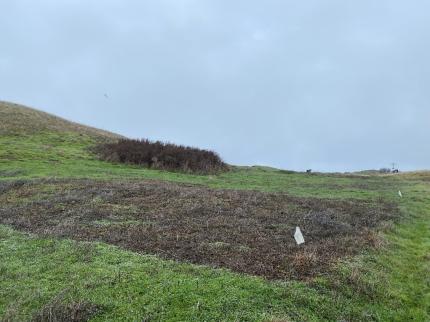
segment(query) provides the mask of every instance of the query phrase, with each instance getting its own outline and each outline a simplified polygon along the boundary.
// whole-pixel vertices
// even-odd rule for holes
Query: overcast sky
[[[430,168],[430,0],[267,0],[263,1],[243,0],[128,0],[60,0],[2,0],[0,6],[0,99],[25,104],[80,122],[129,136],[163,140],[215,150],[229,163],[247,165],[260,164],[295,170],[312,169],[326,171],[343,171],[385,167],[395,161],[404,170]]]

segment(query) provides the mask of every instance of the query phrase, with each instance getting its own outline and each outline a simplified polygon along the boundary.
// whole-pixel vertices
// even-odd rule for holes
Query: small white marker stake
[[[401,199],[402,197],[402,193],[399,189],[398,194]]]
[[[295,233],[294,236],[295,239],[297,244],[299,245],[304,243],[305,242],[304,239],[303,235],[299,227],[296,227]]]

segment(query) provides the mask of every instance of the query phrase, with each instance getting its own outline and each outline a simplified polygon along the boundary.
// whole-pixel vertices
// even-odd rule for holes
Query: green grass
[[[407,196],[401,206],[403,210],[409,217],[406,224],[396,226],[394,231],[387,236],[390,247],[386,252],[382,253],[377,256],[378,261],[382,263],[387,270],[389,278],[385,291],[388,295],[397,300],[391,303],[391,307],[399,321],[405,321],[413,317],[415,321],[430,321],[430,188],[429,184],[419,184],[405,189]]]
[[[271,192],[285,192],[291,195],[308,197],[360,199],[374,202],[382,198],[399,204],[404,218],[383,235],[386,242],[381,248],[354,258],[345,259],[337,265],[333,274],[308,282],[288,281],[276,282],[217,269],[163,260],[153,256],[145,256],[100,243],[85,243],[29,235],[15,231],[6,226],[0,226],[0,318],[19,321],[26,320],[60,293],[66,294],[66,301],[84,300],[101,305],[104,310],[94,321],[112,320],[197,321],[268,321],[277,319],[292,321],[430,321],[430,176],[416,174],[396,176],[345,176],[333,174],[320,174],[310,175],[286,172],[264,167],[235,167],[229,172],[215,176],[200,176],[151,170],[99,161],[87,149],[98,142],[96,132],[74,131],[75,125],[60,133],[61,126],[43,125],[36,131],[28,131],[36,111],[32,111],[23,125],[15,115],[12,124],[19,124],[19,128],[7,125],[0,136],[0,180],[59,178],[84,178],[108,180],[125,179],[133,180],[152,179],[197,184],[219,189],[247,189]],[[54,193],[47,183],[39,194]],[[397,190],[402,190],[404,198],[397,197]],[[110,224],[108,221],[94,224]],[[23,198],[22,202],[34,201]]]
[[[430,226],[429,185],[417,186],[422,192],[415,195],[415,200],[407,201],[401,206],[409,217],[386,235],[389,244],[381,250],[339,263],[336,275],[319,278],[310,284],[296,281],[280,282],[270,282],[260,278],[237,274],[222,270],[158,259],[154,256],[140,255],[100,243],[85,243],[30,236],[0,225],[0,316],[13,316],[18,320],[27,319],[58,294],[67,290],[68,300],[83,300],[98,304],[104,308],[103,313],[94,320],[141,320],[148,317],[156,321],[261,321],[275,318],[298,321],[332,321],[343,318],[349,321],[375,320],[382,321],[428,321],[430,317]]]
[[[212,188],[223,189],[236,189],[257,190],[271,192],[285,192],[300,196],[314,196],[330,198],[355,198],[364,199],[375,198],[384,193],[396,192],[390,187],[397,182],[389,177],[364,176],[358,177],[334,175],[309,175],[301,173],[291,173],[267,167],[234,167],[231,171],[218,175],[193,175],[147,169],[134,166],[110,163],[98,160],[87,148],[97,143],[91,136],[70,132],[59,133],[53,132],[41,132],[33,135],[7,136],[0,137],[0,180],[55,177],[53,178],[88,178],[109,180],[114,179],[153,179],[204,185]]]
[[[430,321],[430,185],[419,183],[409,184],[402,191],[408,196],[401,199],[400,205],[404,218],[402,223],[395,225],[389,233],[384,234],[386,246],[379,251],[365,256],[360,260],[351,261],[347,265],[354,270],[354,265],[359,264],[359,281],[362,286],[370,283],[369,300],[365,310],[373,311],[378,321]]]
[[[295,317],[306,315],[317,308],[322,298],[303,285],[293,282],[282,285],[273,284],[258,278],[246,277],[224,271],[160,260],[152,256],[141,256],[102,244],[87,244],[29,237],[1,226],[0,232],[1,242],[0,251],[4,260],[0,266],[2,277],[0,281],[0,315],[8,312],[19,312],[19,318],[26,318],[61,291],[69,289],[72,298],[82,299],[102,305],[106,312],[98,318],[116,320],[126,317],[130,320],[141,320],[147,316],[155,320],[172,321],[210,321],[259,320],[273,316],[283,317],[288,312]]]

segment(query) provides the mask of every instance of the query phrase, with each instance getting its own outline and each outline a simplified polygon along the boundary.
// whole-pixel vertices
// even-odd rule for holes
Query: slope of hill
[[[130,320],[159,321],[354,321],[370,320],[381,321],[429,320],[430,302],[429,280],[430,246],[430,172],[397,175],[302,174],[263,167],[234,167],[231,171],[219,175],[201,176],[151,170],[99,161],[89,148],[98,142],[115,140],[120,136],[70,122],[42,112],[8,103],[0,103],[0,319],[7,321],[43,320],[64,320],[73,316],[80,321]],[[306,243],[297,247],[293,237],[295,226],[301,226]],[[403,192],[403,198],[398,197],[398,189]]]
[[[343,176],[327,174],[323,175],[307,175],[264,167],[233,167],[231,172],[214,176],[201,176],[145,169],[134,166],[104,162],[99,160],[94,154],[90,152],[90,148],[100,141],[115,140],[118,135],[79,125],[33,109],[10,103],[1,103],[0,108],[2,136],[0,134],[0,180],[39,178],[71,178],[116,179],[153,179],[196,184],[201,184],[215,188],[256,190],[272,192],[288,192],[300,196],[321,196],[335,198],[350,197],[352,193],[357,198],[374,198],[375,187],[384,190],[384,182],[390,177],[360,176]],[[340,184],[344,189],[337,189]]]
[[[54,115],[31,108],[22,105],[1,101],[0,102],[0,135],[25,135],[34,134],[42,132],[55,132],[59,133],[70,132],[80,135],[87,135],[99,140],[115,139],[123,137],[122,136],[106,131],[83,125],[63,119]]]

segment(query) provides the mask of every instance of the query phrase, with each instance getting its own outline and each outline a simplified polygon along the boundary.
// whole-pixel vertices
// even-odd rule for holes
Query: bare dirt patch
[[[381,200],[377,203],[354,200],[335,200],[292,197],[288,195],[250,191],[214,190],[198,186],[153,181],[137,182],[116,182],[76,180],[72,181],[43,181],[14,184],[2,183],[6,187],[0,188],[0,223],[7,224],[24,231],[90,241],[102,241],[143,253],[156,254],[164,258],[228,268],[240,272],[272,278],[293,278],[306,279],[330,270],[330,264],[341,257],[358,253],[362,248],[375,246],[374,230],[382,223],[394,219],[398,214],[397,208]],[[297,246],[293,237],[295,226],[300,226],[306,241],[305,245]]]

